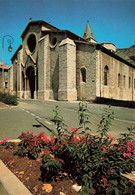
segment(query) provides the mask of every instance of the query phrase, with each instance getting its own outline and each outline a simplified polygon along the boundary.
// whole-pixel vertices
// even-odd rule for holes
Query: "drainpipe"
[[[101,75],[102,71],[101,70],[101,55],[100,51],[102,50],[99,50],[99,57],[100,69],[100,99],[101,97],[101,81],[102,83]]]
[[[34,99],[37,99],[37,75],[36,70],[37,72],[36,66],[34,66],[35,79],[35,88],[34,95]]]
[[[134,98],[134,94],[133,91],[134,93],[133,86],[133,79],[134,81],[133,76],[133,67],[132,70],[132,102]]]
[[[24,77],[25,81],[25,88],[24,95],[24,99],[26,99],[26,95],[27,85],[26,87],[27,83],[27,80],[26,73]]]

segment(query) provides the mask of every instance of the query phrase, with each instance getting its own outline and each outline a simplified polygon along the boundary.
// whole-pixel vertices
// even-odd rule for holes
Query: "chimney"
[[[31,23],[32,19],[30,16],[30,21]]]

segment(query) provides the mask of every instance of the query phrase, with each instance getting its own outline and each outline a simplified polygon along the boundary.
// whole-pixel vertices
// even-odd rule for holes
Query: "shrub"
[[[43,157],[42,158],[41,174],[41,177],[43,181],[45,181],[43,180],[49,181],[53,179],[56,179],[56,176],[58,176],[60,171],[62,170],[62,168],[63,160],[61,159],[54,158],[54,156],[53,155],[44,153]]]
[[[130,136],[134,134],[135,128],[129,128],[128,130],[129,132],[115,142],[115,138],[110,135],[108,135],[108,131],[111,124],[111,120],[115,117],[113,111],[106,109],[98,126],[97,135],[94,136],[90,134],[90,130],[87,125],[89,122],[89,117],[87,113],[87,105],[82,102],[79,105],[79,121],[80,127],[71,129],[68,134],[64,135],[60,135],[53,131],[53,135],[57,138],[57,142],[50,142],[50,149],[55,158],[59,158],[63,160],[63,164],[62,169],[70,175],[72,179],[75,179],[79,184],[83,186],[81,194],[128,194],[133,194],[135,189],[135,184],[123,176],[122,173],[126,173],[135,170],[135,163],[134,159],[135,153],[135,143]],[[83,135],[76,135],[79,128],[82,128]]]
[[[13,105],[17,105],[18,104],[17,97],[15,95],[11,95],[7,93],[2,94],[1,92],[0,94],[0,101],[6,104]]]
[[[22,157],[27,155],[30,158],[36,159],[38,157],[38,153],[42,152],[41,151],[41,148],[43,148],[47,141],[47,137],[46,136],[45,137],[43,132],[39,133],[40,134],[36,136],[32,134],[34,133],[32,132],[22,132],[21,136],[18,137],[21,139],[21,140],[19,144],[17,149],[14,152],[14,154],[18,154],[19,156],[23,156]]]
[[[47,145],[50,149],[51,153],[46,154],[45,152],[42,158],[41,175],[42,180],[48,181],[54,179],[58,176],[60,172],[66,172],[71,179],[77,181],[79,185],[82,185],[82,190],[79,194],[97,194],[122,195],[124,194],[133,195],[135,190],[135,183],[122,175],[128,173],[135,170],[135,142],[132,138],[135,132],[135,127],[128,128],[128,132],[122,135],[122,137],[117,140],[108,133],[111,124],[111,120],[114,118],[114,114],[111,108],[106,109],[98,126],[97,135],[91,135],[91,131],[88,125],[90,123],[88,114],[87,109],[87,104],[82,101],[79,105],[79,128],[73,128],[68,132],[64,123],[64,119],[59,115],[58,111],[58,107],[55,108],[55,115],[53,120],[56,126],[56,131],[52,130],[52,135],[50,140],[41,132],[38,136],[34,136],[32,132],[23,133],[20,137],[21,141],[17,150],[16,153],[22,156],[26,155],[31,158],[37,158],[38,154],[43,146]],[[82,133],[78,134],[78,129],[82,129]]]

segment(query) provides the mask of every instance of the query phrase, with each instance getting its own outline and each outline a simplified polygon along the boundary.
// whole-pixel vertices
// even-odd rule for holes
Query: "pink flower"
[[[125,153],[123,153],[123,156],[126,157],[128,155]]]
[[[135,150],[132,151],[134,156],[135,156]]]
[[[128,151],[131,151],[132,149],[129,145],[127,148]]]
[[[30,134],[33,134],[33,131],[31,131]]]
[[[128,141],[128,145],[134,145],[135,147],[135,141],[133,141],[129,143]]]
[[[1,141],[0,144],[1,145],[6,142],[9,142],[7,141],[9,140],[5,139]]]
[[[45,136],[44,135],[44,132],[40,132],[39,135],[41,137]]]
[[[43,136],[42,139],[45,143],[47,139],[47,137],[45,136]]]
[[[55,143],[55,137],[53,136],[51,136],[51,144],[54,145]]]
[[[109,139],[113,139],[115,141],[116,140],[115,137],[110,136],[112,135],[107,135]]]
[[[131,153],[127,153],[127,156],[130,157],[131,157]]]
[[[126,157],[131,157],[132,154],[130,153],[123,153],[123,156],[125,157],[128,156]]]

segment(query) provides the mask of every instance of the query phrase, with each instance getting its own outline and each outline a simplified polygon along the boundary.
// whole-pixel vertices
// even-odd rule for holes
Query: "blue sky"
[[[74,33],[82,37],[88,19],[95,39],[100,43],[105,42],[111,42],[115,44],[117,48],[125,48],[129,47],[135,43],[135,0],[0,0],[0,62],[2,59],[2,39],[4,35],[11,35],[14,39],[14,43],[12,44],[13,50],[10,54],[7,50],[8,46],[6,37],[4,40],[4,63],[8,63],[8,66],[10,66],[11,62],[10,60],[14,53],[22,42],[20,36],[29,22],[29,18],[32,17],[32,20],[43,20],[63,30],[69,30]]]

